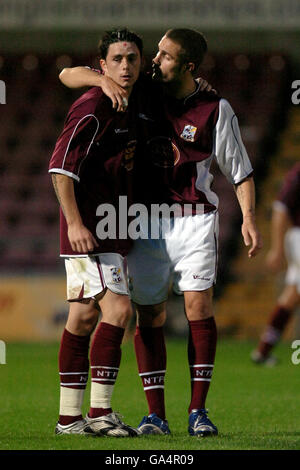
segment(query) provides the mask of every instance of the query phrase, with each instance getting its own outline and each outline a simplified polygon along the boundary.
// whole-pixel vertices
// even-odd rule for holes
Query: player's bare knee
[[[98,313],[96,314],[86,314],[86,313],[79,317],[76,322],[73,322],[73,328],[77,330],[77,334],[82,335],[89,335],[93,332],[98,320]]]
[[[191,321],[206,319],[213,316],[212,299],[212,289],[208,289],[204,291],[188,291],[184,293],[185,309],[186,315],[188,320]]]
[[[113,302],[109,303],[102,304],[102,308],[100,303],[100,307],[102,312],[102,321],[106,322],[113,325],[114,325],[125,329],[133,314],[132,306],[127,296],[119,296],[118,298],[116,297]]]
[[[132,305],[127,305],[125,304],[120,310],[118,313],[119,320],[120,324],[122,324],[124,328],[126,327],[132,316],[133,312],[131,306]]]
[[[117,310],[119,311],[121,316],[125,321],[130,319],[133,313],[132,306],[130,301],[127,295],[119,295],[118,297],[118,301],[116,305]]]
[[[93,311],[85,312],[83,316],[82,315],[80,323],[81,325],[81,329],[85,331],[87,333],[85,334],[90,334],[94,329],[97,323],[99,314],[98,315],[98,311],[94,309]]]
[[[186,315],[188,320],[191,321],[206,319],[212,316],[213,316],[212,308],[210,303],[202,302],[200,302],[196,300],[192,301],[186,302],[185,307]]]
[[[70,304],[69,316],[67,323],[68,329],[75,334],[84,335],[91,334],[95,327],[97,323],[99,315],[98,311],[95,307],[94,301],[90,299],[87,299],[80,302],[75,302]]]

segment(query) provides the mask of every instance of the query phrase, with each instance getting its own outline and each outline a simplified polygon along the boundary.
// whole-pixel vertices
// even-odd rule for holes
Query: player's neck
[[[185,80],[171,84],[168,85],[168,94],[179,100],[184,99],[195,91],[197,86],[195,81],[192,76],[188,76]]]
[[[124,89],[127,93],[128,98],[129,98],[132,92],[133,88],[133,85],[132,87],[126,88],[124,86]]]

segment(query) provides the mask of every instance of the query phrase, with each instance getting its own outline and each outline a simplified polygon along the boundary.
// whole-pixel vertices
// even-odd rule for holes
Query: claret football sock
[[[68,425],[75,421],[82,419],[82,413],[81,409],[89,371],[89,364],[88,355],[90,336],[79,336],[71,333],[65,329],[62,336],[59,353],[60,396],[59,423],[62,425]]]
[[[97,418],[101,416],[104,416],[109,414],[113,412],[112,408],[94,408],[90,407],[90,409],[88,413],[88,416],[91,418]]]
[[[125,330],[126,329],[103,322],[101,322],[97,328],[93,340],[90,353],[91,373],[92,380],[91,385],[91,406],[88,414],[90,418],[94,418],[106,415],[112,412],[111,405],[111,399],[114,387],[117,377],[121,360],[121,345]]]
[[[278,342],[291,316],[291,310],[285,308],[279,305],[277,305],[271,313],[267,326],[262,336],[258,347],[258,351],[261,356],[265,358],[269,356],[271,351]]]
[[[206,319],[193,321],[189,321],[188,357],[190,369],[191,387],[191,400],[188,412],[205,408],[205,403],[210,384],[214,365],[217,339],[217,331],[214,317],[210,317]]]
[[[137,326],[134,339],[134,342],[139,374],[142,380],[143,385],[149,409],[149,415],[153,413],[163,420],[166,420],[165,411],[164,388],[164,382],[166,367],[166,351],[163,327],[158,327],[154,328],[150,327],[141,327]]]

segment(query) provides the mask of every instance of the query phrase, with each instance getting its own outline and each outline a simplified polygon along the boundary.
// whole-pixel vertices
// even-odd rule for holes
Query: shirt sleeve
[[[237,117],[228,101],[224,99],[221,99],[219,105],[219,114],[214,133],[214,153],[218,164],[222,172],[230,183],[236,184],[242,181],[252,173],[253,169],[246,150],[242,140]]]
[[[91,146],[97,134],[99,127],[99,122],[97,118],[94,114],[87,114],[81,115],[75,111],[69,111],[63,131],[57,141],[50,161],[49,168],[49,173],[59,173],[64,174],[80,182],[80,170],[82,162],[88,155]]]

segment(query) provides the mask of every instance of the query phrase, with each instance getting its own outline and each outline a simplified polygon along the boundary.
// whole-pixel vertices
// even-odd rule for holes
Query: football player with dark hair
[[[69,314],[61,340],[59,356],[60,394],[59,419],[55,430],[56,434],[83,434],[104,435],[120,437],[138,435],[137,430],[124,424],[111,407],[111,398],[118,373],[121,359],[121,345],[127,323],[132,313],[124,264],[124,258],[130,249],[131,240],[120,236],[100,239],[97,230],[98,221],[97,210],[101,204],[111,204],[115,207],[118,218],[118,199],[122,194],[129,198],[132,192],[132,171],[136,160],[152,134],[153,123],[157,118],[155,100],[151,93],[145,94],[140,77],[142,42],[138,36],[125,29],[105,33],[101,47],[102,55],[100,63],[104,76],[109,75],[120,88],[126,91],[128,104],[126,113],[118,113],[112,108],[110,100],[99,87],[93,87],[74,102],[68,113],[63,130],[56,143],[49,167],[55,189],[60,205],[60,235],[61,255],[65,261],[67,280],[67,298],[69,302]],[[82,413],[83,396],[89,373],[89,348],[91,335],[94,331],[90,354],[91,378],[91,399],[89,413],[84,419]],[[100,310],[103,317],[97,326]]]

